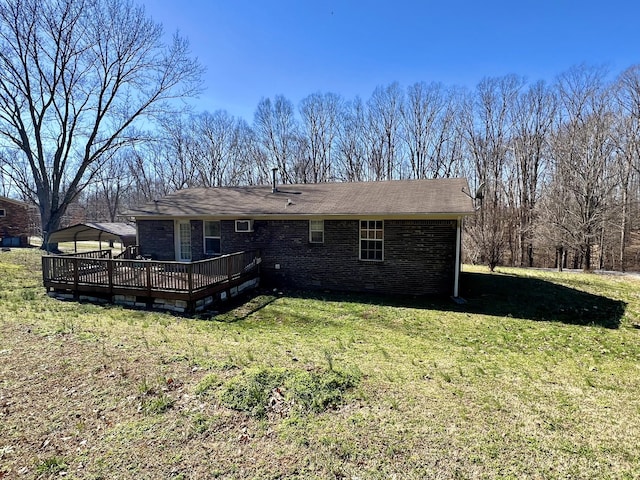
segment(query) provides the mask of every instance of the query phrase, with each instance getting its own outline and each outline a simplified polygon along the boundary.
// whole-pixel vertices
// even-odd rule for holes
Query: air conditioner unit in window
[[[253,232],[253,220],[236,220],[235,223],[235,231],[238,232]]]

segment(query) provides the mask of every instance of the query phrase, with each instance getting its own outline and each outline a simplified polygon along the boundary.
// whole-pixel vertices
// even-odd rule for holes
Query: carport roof
[[[78,224],[52,232],[49,237],[49,243],[73,242],[84,241],[120,241],[124,246],[135,244],[136,240],[136,230],[134,226],[126,223],[100,223],[89,222]]]

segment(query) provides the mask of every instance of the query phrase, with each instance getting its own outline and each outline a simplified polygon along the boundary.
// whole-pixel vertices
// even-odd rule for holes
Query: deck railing
[[[139,255],[139,246],[137,245],[128,245],[122,252],[114,256],[113,258],[118,259],[134,259],[138,257]]]
[[[255,251],[241,252],[205,260],[187,263],[167,261],[115,259],[111,257],[110,251],[99,251],[109,253],[89,252],[71,256],[42,256],[43,284],[48,288],[65,288],[75,291],[92,291],[104,293],[131,292],[136,295],[145,294],[151,297],[155,296],[160,292],[181,294],[191,297],[204,290],[239,279],[246,275],[256,273],[260,262],[259,252]]]
[[[101,259],[108,258],[112,258],[112,251],[109,249],[105,250],[99,250],[83,252],[79,252],[69,253],[57,255],[57,256],[64,257],[92,258]]]

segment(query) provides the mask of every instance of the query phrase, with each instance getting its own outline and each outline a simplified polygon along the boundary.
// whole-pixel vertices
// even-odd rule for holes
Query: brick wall
[[[439,221],[422,220],[418,221],[388,220],[384,222],[384,262],[359,261],[359,222],[355,220],[324,220],[325,242],[321,244],[313,244],[308,241],[308,221],[263,221],[255,220],[253,233],[235,233],[233,221],[222,221],[222,253],[259,248],[262,252],[263,261],[261,268],[263,283],[305,289],[319,289],[365,291],[408,294],[429,294],[450,295],[453,291],[456,224],[455,220]]]
[[[166,261],[175,260],[174,224],[173,220],[137,220],[138,239],[141,254],[150,257],[155,260],[162,260]]]
[[[4,200],[0,197],[0,210],[4,210],[5,215],[0,217],[0,238],[7,239],[11,238],[16,239],[17,245],[13,242],[10,244],[14,246],[27,246],[29,233],[30,214],[28,206],[22,204]],[[8,244],[8,240],[4,241]]]
[[[207,258],[204,253],[204,234],[203,230],[204,226],[204,222],[201,220],[191,220],[191,231],[192,253],[192,260],[195,261],[201,260]]]
[[[263,284],[304,289],[322,289],[350,291],[364,291],[401,294],[428,294],[451,295],[453,291],[455,256],[456,220],[385,220],[384,225],[384,262],[359,261],[359,220],[324,220],[324,244],[309,243],[309,224],[307,220],[255,220],[253,232],[236,233],[234,220],[221,221],[221,248],[223,254],[260,249],[263,261],[261,268]],[[174,221],[140,220],[138,224],[141,253],[158,260],[175,260]],[[192,257],[193,261],[203,259],[203,221],[191,220]]]
[[[149,256],[155,260],[175,260],[175,225],[173,220],[138,220],[137,225],[140,248],[142,255]],[[191,220],[192,261],[201,260],[207,258],[204,254],[203,220]]]

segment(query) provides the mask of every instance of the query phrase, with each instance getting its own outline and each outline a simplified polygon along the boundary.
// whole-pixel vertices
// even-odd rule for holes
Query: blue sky
[[[397,81],[404,87],[419,81],[435,82],[472,88],[484,77],[514,73],[532,80],[553,81],[556,75],[577,64],[608,65],[614,75],[640,61],[640,2],[635,0],[579,1],[552,0],[472,1],[440,0],[335,1],[289,0],[140,0],[153,19],[163,24],[168,35],[178,31],[190,40],[193,53],[207,69],[204,92],[197,103],[198,110],[223,109],[252,123],[254,110],[261,98],[282,94],[296,104],[304,97],[314,92],[334,92],[349,100],[357,96],[367,99],[375,88]]]

